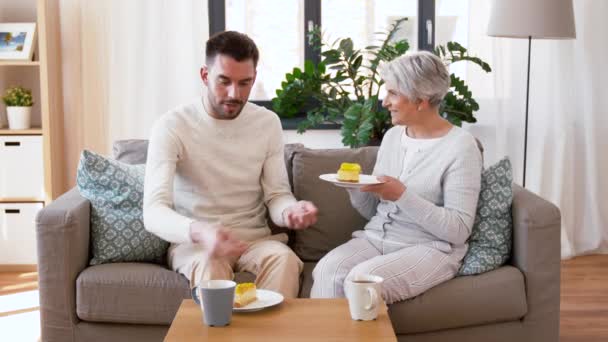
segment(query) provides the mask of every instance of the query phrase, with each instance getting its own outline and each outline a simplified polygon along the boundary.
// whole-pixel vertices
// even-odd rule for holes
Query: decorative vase
[[[29,129],[31,121],[31,111],[32,107],[19,107],[7,106],[7,114],[9,126],[9,129]]]

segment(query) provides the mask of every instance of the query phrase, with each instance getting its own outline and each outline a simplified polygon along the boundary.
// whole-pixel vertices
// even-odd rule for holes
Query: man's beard
[[[237,100],[228,100],[220,102],[218,105],[213,105],[213,109],[216,114],[221,118],[228,119],[233,119],[237,117],[241,112],[244,107],[244,102]],[[226,104],[235,106],[233,110],[227,111],[224,109]]]

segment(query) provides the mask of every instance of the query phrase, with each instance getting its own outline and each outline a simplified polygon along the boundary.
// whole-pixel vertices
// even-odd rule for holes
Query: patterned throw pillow
[[[463,263],[459,271],[459,275],[474,275],[492,270],[501,266],[509,259],[511,251],[513,225],[511,211],[511,206],[513,197],[512,186],[512,173],[510,161],[506,157],[500,161],[482,172],[481,187],[475,220],[471,235],[469,239],[469,249],[464,258]]]
[[[142,210],[145,165],[130,165],[84,150],[81,156],[77,174],[77,186],[82,196],[88,199],[91,203],[91,238],[92,258],[89,264],[94,265],[112,262],[163,262],[168,247],[168,243],[144,229]]]

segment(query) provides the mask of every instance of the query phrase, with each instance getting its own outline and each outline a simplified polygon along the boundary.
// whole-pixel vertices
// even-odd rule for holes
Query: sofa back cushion
[[[138,139],[129,139],[127,140],[118,140],[114,142],[113,147],[113,158],[124,163],[131,164],[145,164],[147,159],[148,140]]]
[[[339,245],[349,240],[353,231],[362,229],[367,222],[352,206],[346,190],[319,179],[319,175],[327,173],[335,173],[339,168],[341,162],[356,162],[361,164],[363,174],[370,174],[376,161],[377,147],[364,147],[355,149],[330,149],[318,150],[303,148],[296,152],[293,159],[293,190],[297,199],[311,201],[319,208],[318,220],[316,224],[304,230],[295,231],[295,236],[292,246],[296,254],[304,261],[318,261],[328,252]]]
[[[77,173],[77,186],[82,196],[88,199],[91,203],[91,250],[92,258],[89,264],[94,265],[112,262],[151,262],[162,263],[168,247],[168,243],[144,229],[142,203],[143,203],[144,165],[129,165],[86,150],[82,153]]]
[[[129,164],[145,164],[147,159],[148,140],[136,139],[130,139],[126,140],[118,140],[113,143],[113,158],[119,161]],[[284,148],[284,155],[288,176],[289,176],[290,184],[292,184],[292,162],[295,152],[304,147],[304,145],[297,143],[293,144],[286,144]]]

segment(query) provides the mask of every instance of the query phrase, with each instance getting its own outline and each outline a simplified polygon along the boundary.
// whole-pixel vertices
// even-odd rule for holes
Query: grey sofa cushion
[[[106,322],[140,324],[155,324],[170,325],[183,299],[191,298],[188,281],[184,276],[162,266],[145,263],[115,263],[88,267],[81,272],[76,281],[76,308],[77,316],[82,320],[90,322]],[[247,272],[236,272],[234,280],[238,283],[255,281],[255,275]]]
[[[396,334],[409,334],[472,326],[517,320],[523,317],[527,311],[527,305],[524,278],[520,270],[511,266],[504,266],[495,270],[474,276],[461,276],[443,283],[412,299],[396,303],[389,307],[389,314]]]
[[[312,272],[317,263],[318,262],[304,262],[303,269],[300,278],[300,283],[299,298],[309,298],[313,282]]]
[[[284,157],[288,176],[290,185],[292,185],[292,192],[293,190],[293,172],[292,174],[293,159],[296,153],[301,150],[304,149],[304,145],[298,143],[294,144],[286,144],[284,147]],[[274,234],[287,233],[290,242],[293,242],[294,236],[294,231],[283,227],[279,227],[273,223],[270,217],[268,211],[266,217],[269,227],[273,235]]]
[[[145,164],[147,157],[148,144],[148,140],[134,139],[129,139],[127,140],[119,140],[114,142],[113,147],[113,158],[128,164]]]
[[[356,149],[343,149],[317,150],[304,148],[296,152],[293,161],[293,180],[294,194],[298,199],[312,201],[319,209],[317,224],[304,230],[295,231],[295,240],[292,246],[296,254],[304,261],[317,261],[333,248],[349,240],[352,232],[363,228],[367,221],[352,207],[346,190],[335,186],[319,179],[319,175],[326,173],[335,173],[339,168],[341,162],[356,162],[361,164],[363,174],[368,174],[372,172],[376,159],[378,147],[365,147]]]
[[[419,296],[408,300],[395,303],[389,306],[389,314],[396,334],[410,334],[466,327],[521,319],[527,313],[527,304],[523,274],[517,268],[510,266],[504,266],[477,276],[463,276],[452,279],[431,289]],[[313,283],[312,272],[317,262],[305,262],[301,278],[300,298],[308,298]]]
[[[80,319],[92,322],[108,322],[142,324],[159,324],[170,325],[183,299],[190,298],[189,284],[185,277],[173,271],[159,265],[143,263],[116,263],[87,267],[76,279],[77,314]]]

